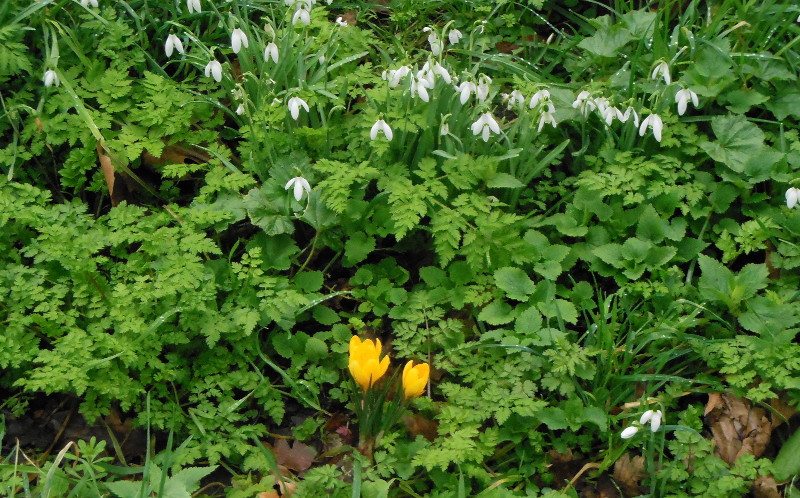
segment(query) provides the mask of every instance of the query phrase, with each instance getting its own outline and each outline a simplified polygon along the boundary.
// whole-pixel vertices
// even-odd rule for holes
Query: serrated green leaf
[[[478,315],[478,319],[492,325],[502,325],[511,322],[514,318],[513,308],[502,300],[497,299],[493,301],[482,310]]]
[[[308,271],[296,274],[294,280],[295,284],[304,292],[309,293],[318,291],[322,287],[323,281],[323,274],[319,271]]]
[[[363,232],[357,232],[353,234],[350,234],[345,244],[345,253],[344,262],[345,266],[352,266],[364,260],[376,247],[376,242],[374,237]]]
[[[519,301],[526,301],[528,297],[535,289],[535,284],[524,271],[518,268],[508,267],[504,267],[497,270],[494,275],[496,284],[499,288],[503,290],[509,298]]]

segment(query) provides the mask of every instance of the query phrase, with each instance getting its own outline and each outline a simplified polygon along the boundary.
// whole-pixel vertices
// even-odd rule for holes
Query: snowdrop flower
[[[302,99],[298,97],[292,97],[288,102],[288,107],[291,115],[294,120],[297,120],[299,117],[299,112],[301,106],[309,113],[309,108],[306,102]]]
[[[296,25],[299,23],[306,26],[310,25],[310,18],[309,9],[305,4],[301,4],[294,14],[292,18],[292,24]]]
[[[375,122],[371,128],[370,133],[370,139],[375,140],[379,132],[382,132],[387,139],[387,140],[391,141],[393,137],[393,133],[391,129],[387,123],[382,119],[380,119]]]
[[[438,74],[447,84],[451,84],[452,79],[448,71],[442,66],[437,62],[435,62],[431,70],[433,74]]]
[[[43,82],[45,87],[55,86],[59,86],[60,83],[56,72],[52,69],[48,69],[44,74]]]
[[[294,197],[298,202],[302,199],[304,191],[310,194],[311,190],[310,184],[305,178],[301,177],[294,177],[288,181],[284,189],[287,190],[293,186],[293,193]]]
[[[456,29],[451,29],[448,34],[448,38],[449,42],[453,45],[457,44],[463,36],[463,35],[460,31]]]
[[[249,49],[249,42],[247,37],[245,33],[239,28],[235,28],[231,35],[231,45],[234,52],[238,54],[242,46]]]
[[[471,94],[477,91],[477,87],[474,83],[466,81],[455,87],[455,90],[460,93],[460,102],[462,105],[467,102]]]
[[[556,127],[556,122],[554,117],[555,109],[552,103],[548,102],[545,106],[539,119],[538,132],[541,132],[543,128],[546,123],[550,123],[554,127]]]
[[[671,82],[671,78],[668,64],[662,60],[660,63],[656,65],[651,73],[651,79],[656,80],[660,74],[666,84],[669,85]]]
[[[278,63],[279,59],[279,53],[277,45],[273,42],[270,42],[266,47],[264,53],[264,58],[266,62],[271,58],[274,63]]]
[[[633,437],[639,430],[639,428],[635,426],[630,426],[625,429],[624,429],[620,435],[621,439],[629,439]]]
[[[167,38],[165,45],[165,53],[167,57],[171,57],[174,50],[181,54],[184,54],[184,48],[180,39],[174,34],[170,33]]]
[[[350,25],[343,19],[344,18],[340,16],[336,18],[335,23],[340,27],[347,27]]]
[[[492,80],[488,76],[481,74],[479,80],[476,90],[476,96],[480,102],[484,102],[488,98],[490,90],[490,84]]]
[[[471,129],[474,135],[482,134],[482,139],[487,143],[491,133],[500,134],[500,129],[498,124],[490,112],[487,112],[482,115],[471,125]]]
[[[243,104],[239,104],[235,112],[237,115],[241,115],[244,114],[245,110],[245,108]]]
[[[648,410],[642,414],[639,422],[642,426],[649,422],[651,426],[651,432],[656,432],[660,426],[662,420],[663,414],[661,410]]]
[[[430,46],[431,53],[435,56],[439,56],[444,48],[444,43],[439,38],[437,34],[429,27],[423,28],[423,32],[429,32],[428,39]]]
[[[423,78],[415,78],[412,74],[411,79],[411,88],[410,88],[412,96],[416,93],[419,97],[419,98],[425,102],[429,102],[429,96],[427,90],[428,88],[432,88],[433,85],[429,83],[427,79]]]
[[[580,110],[580,111],[585,117],[591,111],[597,107],[588,91],[581,91],[578,95],[575,101],[573,102],[572,107]]]
[[[661,118],[656,114],[651,114],[644,119],[641,123],[639,130],[639,135],[643,136],[648,128],[652,128],[655,139],[659,142],[661,141],[663,127],[663,123]]]
[[[529,104],[529,108],[532,109],[538,106],[542,102],[549,101],[550,97],[549,91],[545,89],[541,89],[532,96]]]
[[[202,12],[201,7],[200,0],[187,0],[187,8],[190,14],[196,11],[198,13]]]
[[[509,110],[521,105],[524,104],[525,97],[522,93],[515,89],[509,94],[503,94],[503,97],[508,103],[507,107]]]
[[[394,88],[400,83],[401,79],[408,75],[411,71],[410,67],[406,66],[402,66],[395,70],[384,71],[382,74],[382,79],[387,80],[390,88]]]
[[[619,110],[612,106],[606,106],[601,109],[599,109],[602,116],[606,123],[609,127],[613,122],[614,118],[620,114]]]
[[[417,72],[416,78],[420,80],[425,80],[427,84],[427,88],[433,88],[435,83],[435,76],[433,72],[430,68],[428,63],[426,62],[422,69]]]
[[[630,117],[633,116],[633,122],[635,127],[639,128],[639,119],[638,115],[634,109],[629,106],[624,113],[617,109],[616,111],[618,120],[623,123],[627,122]]]
[[[675,101],[677,104],[679,115],[683,115],[686,111],[689,99],[693,103],[694,107],[698,107],[699,103],[697,94],[688,88],[685,88],[678,91],[675,96]]]
[[[222,68],[221,63],[215,60],[212,60],[206,65],[205,70],[205,77],[213,77],[217,82],[221,82],[222,76]]]
[[[93,8],[99,8],[98,1],[99,0],[83,0],[79,1],[84,8],[88,8],[90,4]]]
[[[800,200],[800,189],[794,187],[790,187],[786,192],[785,196],[786,198],[786,203],[788,208],[793,208],[797,205]]]

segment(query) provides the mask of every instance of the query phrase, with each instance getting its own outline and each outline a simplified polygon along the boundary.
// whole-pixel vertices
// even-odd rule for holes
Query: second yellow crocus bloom
[[[424,363],[414,366],[412,360],[407,362],[403,370],[402,381],[405,399],[410,399],[422,395],[429,379],[430,369],[429,364]]]

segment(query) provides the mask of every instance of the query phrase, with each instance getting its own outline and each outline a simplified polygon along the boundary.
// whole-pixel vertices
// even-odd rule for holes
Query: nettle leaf
[[[504,267],[497,270],[494,275],[496,284],[499,288],[503,290],[509,298],[522,302],[527,301],[528,297],[535,289],[535,284],[524,271],[518,268],[508,267]]]
[[[712,119],[712,128],[717,139],[716,141],[701,143],[701,148],[713,159],[724,164],[739,173],[743,173],[749,160],[758,157],[764,147],[764,134],[759,127],[748,121],[743,115],[729,115],[727,116],[718,116]]]

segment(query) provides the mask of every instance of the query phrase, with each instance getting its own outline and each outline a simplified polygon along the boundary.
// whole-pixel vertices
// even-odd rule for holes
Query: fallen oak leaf
[[[277,463],[297,472],[302,472],[310,468],[316,453],[312,448],[295,439],[291,449],[286,439],[278,439],[274,446],[274,451]]]
[[[647,475],[644,468],[644,457],[640,455],[631,458],[630,454],[626,453],[616,461],[614,465],[614,479],[622,490],[625,496],[637,496],[641,495],[640,482]]]

